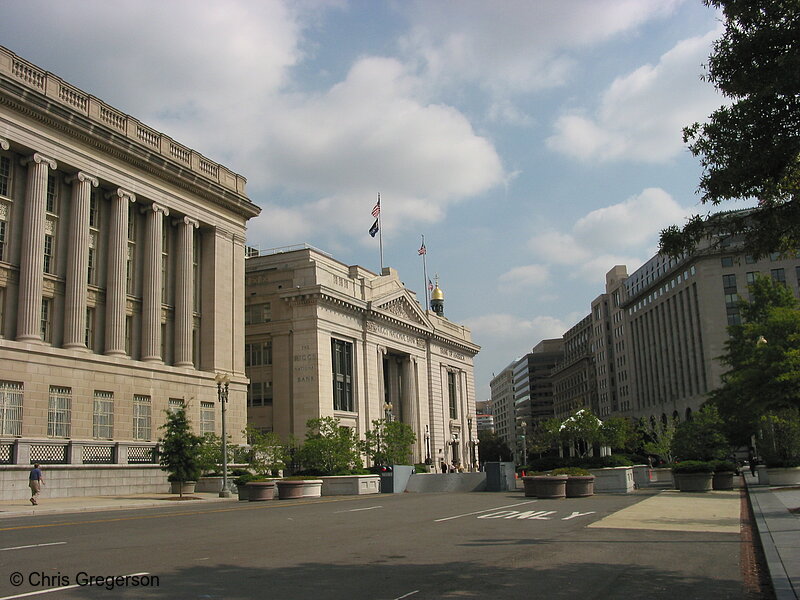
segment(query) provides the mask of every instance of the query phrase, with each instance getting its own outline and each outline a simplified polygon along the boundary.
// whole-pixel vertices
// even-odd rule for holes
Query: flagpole
[[[380,259],[381,275],[383,274],[384,264],[383,250],[382,237],[382,229],[383,231],[381,216],[381,210],[378,214],[379,237]],[[380,193],[378,193],[378,204],[380,207]]]
[[[427,251],[424,240],[424,235],[422,235],[422,244],[421,248],[425,248],[425,252],[422,253],[423,263],[424,286],[425,294],[425,311],[429,310],[430,304],[429,297],[428,280],[426,262]]]

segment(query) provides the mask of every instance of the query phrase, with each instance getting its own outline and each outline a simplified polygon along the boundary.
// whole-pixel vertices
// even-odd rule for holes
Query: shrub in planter
[[[712,490],[714,464],[706,461],[684,461],[673,466],[673,472],[677,488],[683,492],[702,492]]]
[[[178,484],[178,492],[181,498],[186,490],[184,484],[191,482],[196,482],[200,474],[200,447],[202,438],[192,433],[184,407],[174,412],[165,411],[167,415],[167,421],[159,428],[164,430],[165,434],[159,441],[160,445],[159,460],[162,469],[169,473],[168,480],[172,483]]]

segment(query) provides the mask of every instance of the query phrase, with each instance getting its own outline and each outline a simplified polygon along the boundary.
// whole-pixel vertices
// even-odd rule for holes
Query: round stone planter
[[[556,476],[536,476],[529,478],[527,477],[523,479],[532,479],[536,497],[540,499],[561,499],[566,497],[566,487],[568,476],[564,475],[558,475]]]
[[[321,497],[322,480],[280,480],[276,482],[277,486],[279,499],[294,499],[308,497]]]
[[[275,481],[252,481],[247,483],[245,487],[248,495],[248,500],[252,502],[259,501],[273,500],[275,497]]]
[[[713,474],[712,485],[712,490],[730,490],[734,489],[734,473],[729,471],[727,472],[716,472]]]
[[[594,495],[594,484],[595,478],[592,474],[587,476],[568,476],[565,488],[566,496],[568,498],[575,498],[588,497]]]
[[[180,482],[174,481],[170,482],[171,490],[170,490],[172,494],[190,494],[195,492],[196,485],[197,481],[192,481]]]
[[[777,486],[788,485],[800,485],[800,467],[776,468],[770,467],[765,470],[768,476],[768,484]]]
[[[674,473],[675,480],[677,489],[682,492],[706,492],[712,490],[713,473]]]

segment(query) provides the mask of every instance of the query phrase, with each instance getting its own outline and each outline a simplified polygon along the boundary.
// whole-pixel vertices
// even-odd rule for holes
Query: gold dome
[[[432,290],[431,300],[444,300],[444,294],[442,290],[437,285],[433,291]]]

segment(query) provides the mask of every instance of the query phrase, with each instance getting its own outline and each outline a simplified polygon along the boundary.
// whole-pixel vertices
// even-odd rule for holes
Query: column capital
[[[82,171],[78,171],[77,173],[71,176],[66,177],[65,180],[68,184],[72,184],[76,181],[85,182],[89,182],[91,186],[95,188],[99,186],[99,180],[95,177]]]
[[[32,162],[36,164],[40,164],[44,163],[48,165],[50,169],[56,170],[57,166],[57,162],[53,159],[40,153],[37,152],[32,155],[21,159],[21,165],[26,166]]]
[[[163,205],[153,202],[151,205],[143,207],[141,210],[142,213],[146,213],[151,211],[154,212],[160,212],[164,214],[164,216],[169,216],[169,209]]]
[[[7,139],[0,137],[0,149],[7,150],[9,150],[10,146],[10,144]]]
[[[182,223],[195,228],[199,228],[199,220],[186,216],[181,218],[177,218],[173,220],[173,225],[178,225]]]
[[[123,199],[128,199],[133,204],[136,200],[136,195],[132,192],[129,191],[122,188],[118,188],[113,191],[106,194],[106,199],[112,199],[116,197]]]

